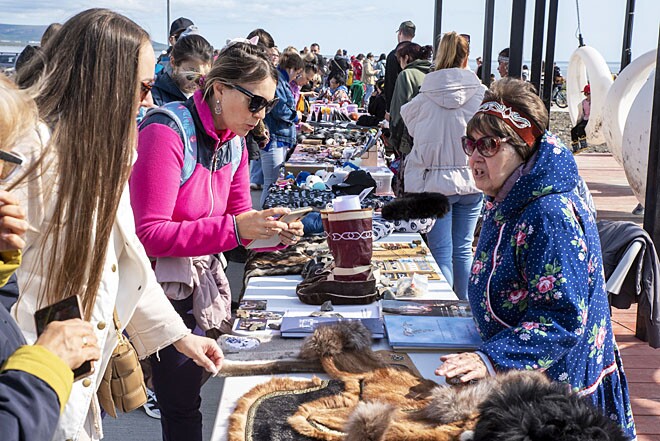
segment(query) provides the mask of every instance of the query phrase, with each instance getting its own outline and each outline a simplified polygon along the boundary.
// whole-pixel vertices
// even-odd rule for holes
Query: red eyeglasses
[[[149,80],[145,80],[140,82],[140,101],[143,101],[152,89],[154,85],[154,80],[148,81]]]
[[[501,144],[510,140],[510,138],[502,138],[494,136],[488,136],[475,140],[467,136],[463,136],[461,139],[463,150],[468,157],[471,157],[475,150],[477,150],[481,156],[486,158],[491,157],[498,153],[501,147]]]

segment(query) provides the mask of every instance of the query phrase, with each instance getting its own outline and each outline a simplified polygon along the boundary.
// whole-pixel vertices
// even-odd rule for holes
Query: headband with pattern
[[[536,143],[536,139],[544,133],[536,124],[534,124],[526,114],[510,106],[505,103],[501,103],[497,101],[484,101],[476,112],[479,113],[484,113],[495,116],[503,121],[515,131],[524,141],[529,147],[533,147]]]

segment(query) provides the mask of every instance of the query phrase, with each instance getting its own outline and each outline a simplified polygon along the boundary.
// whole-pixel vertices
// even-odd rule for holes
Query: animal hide
[[[511,371],[464,386],[440,386],[401,366],[390,366],[372,351],[370,333],[358,322],[341,322],[319,328],[306,340],[300,353],[301,358],[308,361],[318,360],[332,380],[301,380],[277,378],[254,388],[240,399],[230,419],[229,441],[262,440],[291,441],[295,440],[356,441],[553,441],[623,441],[627,439],[619,427],[592,407],[589,402],[571,392],[566,385],[551,382],[541,371]]]
[[[382,216],[385,220],[396,221],[427,218],[442,218],[449,210],[449,202],[445,195],[438,193],[407,193],[402,196],[391,201],[384,205],[381,212]]]

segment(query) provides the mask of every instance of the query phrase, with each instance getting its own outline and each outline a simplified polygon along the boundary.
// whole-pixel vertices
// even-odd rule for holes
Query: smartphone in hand
[[[53,321],[63,321],[78,318],[82,318],[82,310],[79,295],[75,295],[38,310],[34,314],[37,336],[41,335],[49,323]],[[79,367],[73,371],[74,375],[74,382],[93,373],[94,369],[91,360],[87,360]]]
[[[273,248],[280,244],[281,240],[279,234],[275,234],[268,239],[256,239],[250,242],[246,247],[248,249],[252,249]],[[292,209],[290,213],[282,216],[277,220],[288,224],[300,220],[313,211],[312,207],[301,207],[303,208]]]

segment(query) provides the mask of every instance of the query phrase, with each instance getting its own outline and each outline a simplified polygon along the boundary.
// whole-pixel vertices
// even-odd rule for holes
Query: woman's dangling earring
[[[214,112],[216,115],[220,115],[222,112],[222,108],[219,100],[216,99],[216,103],[214,107]]]

